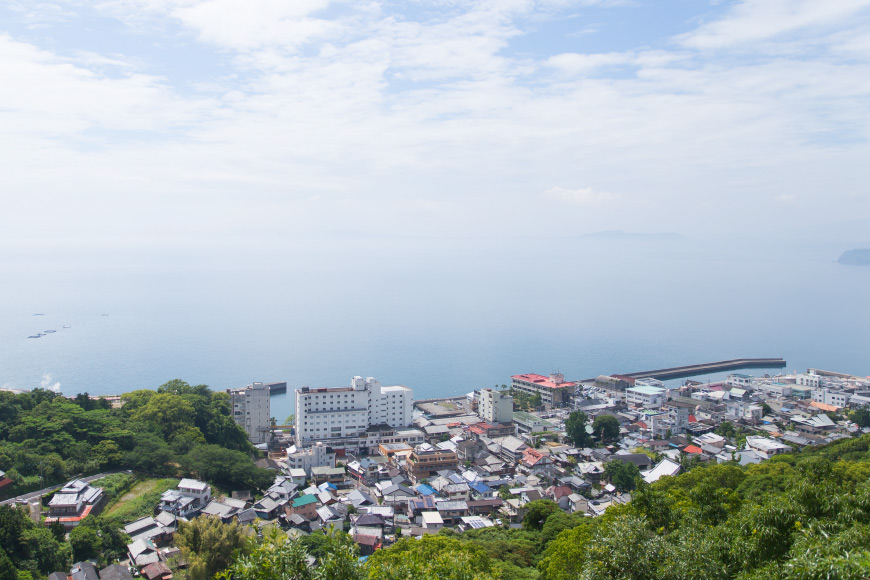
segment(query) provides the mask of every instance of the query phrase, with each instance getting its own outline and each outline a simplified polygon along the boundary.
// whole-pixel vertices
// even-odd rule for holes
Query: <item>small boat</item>
[[[63,327],[64,329],[71,328],[71,325],[63,325]]]
[[[40,338],[40,335],[32,335],[30,336],[26,337],[30,339]]]
[[[54,333],[57,331],[55,330],[45,330],[44,333]]]
[[[101,315],[101,316],[106,317],[110,316],[108,315],[110,314],[104,313],[102,314]]]
[[[33,316],[44,316],[44,313],[34,313]]]

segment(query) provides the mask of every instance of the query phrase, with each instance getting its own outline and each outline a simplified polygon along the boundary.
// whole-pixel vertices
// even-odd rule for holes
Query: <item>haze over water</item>
[[[870,269],[835,264],[839,251],[829,247],[717,244],[689,239],[496,238],[473,241],[372,237],[360,243],[324,245],[259,256],[211,255],[211,259],[147,261],[132,255],[104,267],[78,258],[47,274],[23,262],[5,263],[14,283],[5,284],[0,312],[0,386],[19,388],[59,385],[63,394],[110,394],[155,387],[175,377],[221,390],[258,381],[288,381],[288,387],[345,385],[353,375],[373,376],[385,383],[412,386],[416,398],[456,395],[508,381],[512,373],[561,371],[570,379],[740,357],[783,356],[790,371],[813,367],[870,375],[870,308],[866,308]],[[273,397],[273,415],[281,420],[292,411],[292,396]],[[25,338],[48,328],[58,331],[38,339]]]

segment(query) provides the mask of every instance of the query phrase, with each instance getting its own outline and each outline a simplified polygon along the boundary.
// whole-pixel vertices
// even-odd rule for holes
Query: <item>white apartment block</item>
[[[756,390],[767,393],[768,395],[782,398],[791,396],[791,386],[785,384],[779,383],[760,382],[755,384]]]
[[[510,423],[513,419],[513,398],[509,395],[505,393],[486,388],[481,390],[478,406],[478,415],[485,421],[492,424]]]
[[[795,374],[795,380],[796,384],[800,386],[804,386],[814,388],[819,388],[821,385],[820,381],[821,377],[817,375],[813,374],[805,373],[800,374]]]
[[[735,387],[746,389],[752,389],[753,376],[742,374],[730,374],[726,380],[726,384],[730,386]]]
[[[242,389],[230,390],[234,421],[243,428],[254,445],[268,442],[271,432],[270,387],[258,381]]]
[[[306,477],[310,477],[312,467],[327,467],[334,468],[336,465],[334,450],[320,442],[318,442],[308,448],[300,449],[293,447],[287,450],[287,463],[288,469],[303,469]]]
[[[839,407],[846,407],[853,394],[842,391],[826,388],[815,388],[812,393],[812,400],[818,402]]]
[[[667,400],[667,390],[651,386],[636,386],[626,389],[626,402],[630,405],[638,405],[643,407],[658,408]]]
[[[322,388],[303,387],[296,390],[296,404],[295,427],[297,444],[303,446],[312,442],[364,437],[367,429],[371,426],[384,424],[394,427],[410,426],[412,419],[413,391],[406,386],[383,386],[373,378],[364,379],[358,376],[352,379],[350,387]]]

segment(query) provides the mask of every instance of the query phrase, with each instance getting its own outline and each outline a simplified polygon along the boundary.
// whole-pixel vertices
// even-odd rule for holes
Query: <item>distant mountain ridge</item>
[[[841,264],[852,265],[861,265],[870,266],[870,249],[852,249],[843,253],[836,262]]]

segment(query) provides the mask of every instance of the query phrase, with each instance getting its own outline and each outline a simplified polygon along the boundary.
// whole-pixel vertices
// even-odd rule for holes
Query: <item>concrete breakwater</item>
[[[630,373],[623,373],[619,375],[636,379],[647,378],[654,378],[660,380],[683,378],[698,375],[735,370],[753,368],[786,368],[786,361],[781,358],[744,358],[675,367]]]

